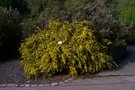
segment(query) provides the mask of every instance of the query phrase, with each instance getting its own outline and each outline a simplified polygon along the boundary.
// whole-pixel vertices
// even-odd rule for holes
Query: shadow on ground
[[[124,59],[120,61],[123,61],[119,63],[119,69],[121,69],[128,65],[129,65],[129,63],[135,64],[135,46],[128,46],[127,49],[127,53],[128,51],[127,55],[126,55],[121,59]]]

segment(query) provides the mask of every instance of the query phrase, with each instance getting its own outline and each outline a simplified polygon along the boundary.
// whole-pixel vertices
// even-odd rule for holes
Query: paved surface
[[[117,76],[118,75],[125,75],[126,77],[126,75],[130,76],[131,75],[135,75],[135,46],[128,46],[127,48],[129,55],[119,66],[119,69],[115,71],[106,71],[98,74],[98,75],[103,76],[108,76],[113,75]]]
[[[125,76],[121,76],[119,77],[105,77],[90,79],[84,79],[86,80],[80,79],[76,80],[70,83],[64,84],[62,84],[58,86],[40,86],[24,87],[10,87],[0,88],[0,90],[135,90],[134,87],[135,89],[135,76],[129,76],[131,77]]]
[[[46,86],[41,84],[39,85],[28,85],[17,87],[15,85],[15,87],[11,84],[8,86],[1,88],[0,89],[1,90],[135,90],[135,46],[129,46],[128,49],[129,54],[130,52],[130,56],[123,61],[124,62],[119,65],[119,69],[115,71],[108,71],[97,74],[100,76],[95,78],[80,79],[82,78],[78,79],[69,81],[66,83],[58,83],[60,84],[53,83],[51,86],[47,85]]]

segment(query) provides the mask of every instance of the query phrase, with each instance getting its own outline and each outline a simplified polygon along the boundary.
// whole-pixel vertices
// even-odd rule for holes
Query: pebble
[[[26,83],[30,83],[30,81],[26,81]]]
[[[32,88],[33,87],[39,86],[36,84],[31,84]]]
[[[0,87],[5,87],[7,85],[5,84],[0,84]]]
[[[8,87],[15,87],[19,85],[16,84],[7,84]]]
[[[54,82],[56,83],[51,83],[51,86],[58,86],[58,83]]]
[[[40,87],[45,86],[42,84],[37,85]]]
[[[26,85],[22,84],[18,86],[23,87]]]
[[[26,84],[25,87],[30,87],[30,84]]]

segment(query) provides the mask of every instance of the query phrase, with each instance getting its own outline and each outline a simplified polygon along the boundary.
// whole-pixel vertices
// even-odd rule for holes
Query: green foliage
[[[31,19],[33,18],[29,18],[28,20],[27,18],[25,22],[24,20],[21,24],[22,28],[23,26],[21,33],[22,31],[22,35],[23,39],[24,39],[31,35],[35,32],[34,30],[34,26],[36,23],[37,22],[35,18]]]
[[[49,20],[53,19],[53,17],[55,17],[59,18],[59,17],[63,18],[64,17],[67,16],[65,15],[66,14],[62,15],[63,17],[61,17],[60,13],[61,15],[61,11],[59,10],[64,9],[64,4],[65,0],[26,0],[28,6],[27,6],[30,10],[31,11],[30,18],[28,18],[22,22],[22,26],[23,28],[22,33],[23,31],[23,37],[26,38],[32,34],[34,33],[35,29],[35,28],[37,25],[43,27],[47,25],[43,25],[47,22],[47,24]]]
[[[89,20],[90,24],[90,28],[98,35],[99,39],[100,42],[100,38],[106,38],[113,42],[113,45],[117,46],[121,45],[125,45],[126,44],[125,39],[127,35],[127,30],[124,23],[120,22],[118,18],[117,19],[116,10],[114,8],[107,6],[103,3],[106,3],[104,2],[100,2],[96,3],[92,8],[88,3],[88,6],[80,8],[76,11],[72,17],[72,19],[83,20]],[[106,4],[108,5],[110,3]]]
[[[0,6],[7,7],[11,6],[12,0],[0,0]]]
[[[73,14],[76,9],[83,7],[89,4],[92,5],[92,3],[98,1],[96,0],[66,0],[65,5],[66,9],[68,13]]]
[[[28,8],[31,10],[32,14],[36,14],[40,8],[45,7],[45,4],[46,0],[26,0],[28,4]]]
[[[66,22],[60,22],[59,20],[55,20],[50,22],[47,28],[47,29],[42,30],[38,28],[37,33],[29,37],[21,44],[20,51],[22,60],[22,64],[25,72],[29,79],[30,78],[36,78],[41,76],[46,77],[50,77],[56,75],[57,73],[61,73],[65,72],[68,73],[72,76],[76,76],[82,74],[89,73],[93,74],[97,72],[101,71],[106,68],[112,69],[115,64],[113,61],[111,56],[107,54],[107,45],[110,45],[111,43],[110,41],[106,39],[101,41],[103,43],[102,44],[97,41],[95,36],[92,30],[88,28],[88,22],[84,21],[82,22],[78,21],[74,21],[70,23],[65,21]]]
[[[55,19],[59,19],[62,21],[66,20],[70,21],[75,20],[86,20],[90,21],[90,25],[92,29],[95,32],[101,37],[98,38],[106,38],[112,41],[114,45],[125,45],[125,36],[127,35],[127,31],[125,27],[125,25],[120,22],[119,23],[116,7],[118,3],[117,0],[80,0],[63,0],[63,2],[59,1],[61,0],[56,0],[53,2],[52,2],[53,0],[48,1],[46,0],[46,6],[37,16],[33,18],[28,20],[25,22],[27,25],[24,25],[24,31],[26,31],[31,32],[26,34],[30,35],[32,34],[34,30],[33,27],[31,29],[27,27],[36,26],[34,25],[41,27],[39,28],[44,28],[47,26],[44,24],[47,24],[49,20]]]
[[[13,9],[17,8],[21,13],[23,13],[27,11],[26,5],[27,7],[25,0],[0,0],[0,6],[6,8],[12,7]]]
[[[120,1],[119,8],[119,13],[120,11],[119,16],[120,19],[128,24],[130,28],[128,35],[127,42],[130,43],[134,43],[135,41],[135,30],[134,25],[135,27],[134,23],[135,25],[135,0],[118,0]],[[134,27],[131,27],[131,23],[132,25]]]
[[[133,30],[130,30],[128,34],[127,43],[135,43],[135,29],[131,29]]]
[[[31,10],[31,14],[34,16],[38,14],[36,13],[39,13],[41,11],[46,11],[46,9],[48,13],[51,8],[51,11],[50,12],[54,11],[56,9],[60,9],[58,8],[63,6],[63,2],[67,1],[65,0],[26,0],[28,4],[28,8]]]
[[[0,44],[1,42],[0,51],[0,57],[5,55],[1,55],[5,53],[3,52],[8,52],[9,55],[9,52],[15,53],[11,51],[18,49],[16,48],[19,47],[19,42],[21,37],[20,32],[20,28],[21,28],[19,24],[20,20],[21,22],[19,13],[16,8],[15,10],[11,8],[6,9],[8,8],[1,8],[0,6]]]
[[[129,1],[125,0],[120,2],[123,2],[122,6],[121,4],[120,7],[120,15],[119,15],[121,20],[122,20],[128,23],[135,23],[135,0],[127,0]]]

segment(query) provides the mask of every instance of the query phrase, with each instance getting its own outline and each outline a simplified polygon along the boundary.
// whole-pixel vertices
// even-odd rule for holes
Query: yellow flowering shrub
[[[111,44],[112,43],[108,40],[104,40],[102,41],[106,44],[102,45],[101,44],[101,43],[97,41],[95,36],[92,30],[89,29],[86,21],[81,21],[83,22],[78,21],[74,21],[70,23],[66,21],[62,23],[58,20],[55,20],[50,22],[47,29],[43,30],[42,30],[38,28],[37,33],[29,37],[21,44],[20,51],[22,60],[22,64],[25,72],[29,79],[30,78],[36,78],[41,76],[46,77],[50,77],[55,75],[58,73],[66,72],[70,74],[72,76],[76,76],[82,74],[88,73],[93,74],[97,72],[101,71],[106,68],[112,69],[111,68],[116,65],[113,61],[111,56],[107,54],[107,44]]]

